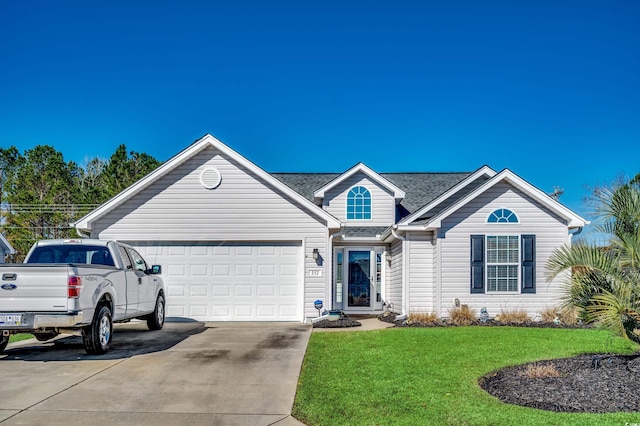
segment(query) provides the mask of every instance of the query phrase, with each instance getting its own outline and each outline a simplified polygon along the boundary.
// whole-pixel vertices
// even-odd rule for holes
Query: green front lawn
[[[503,367],[532,361],[600,352],[634,353],[638,347],[603,331],[506,327],[450,327],[446,328],[406,328],[364,332],[313,333],[306,353],[293,410],[294,417],[309,425],[510,425],[621,425],[640,422],[640,413],[588,414],[555,413],[505,404],[483,391],[477,384],[481,376]]]
[[[10,338],[9,342],[11,343],[24,340],[30,339],[34,337],[32,334],[22,333],[17,333],[19,334],[14,334],[10,336]]]

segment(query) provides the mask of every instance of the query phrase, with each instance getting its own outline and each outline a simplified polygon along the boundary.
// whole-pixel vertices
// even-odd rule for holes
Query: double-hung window
[[[486,244],[487,292],[515,292],[519,291],[518,284],[519,255],[520,253],[518,236],[509,235],[505,236],[486,236]]]
[[[471,235],[470,246],[471,250],[470,275],[471,280],[470,287],[471,293],[536,293],[536,256],[535,252],[536,240],[535,235],[519,234],[496,234],[487,235]],[[487,222],[491,224],[510,224],[519,223],[517,216],[511,211],[507,209],[498,209],[489,216]]]

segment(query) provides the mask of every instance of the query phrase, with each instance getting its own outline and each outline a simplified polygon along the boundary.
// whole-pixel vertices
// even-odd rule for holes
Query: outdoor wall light
[[[392,256],[390,252],[386,251],[385,254],[385,258],[389,265],[391,264],[392,260]]]
[[[319,255],[319,250],[316,248],[314,248],[313,251],[313,258],[316,262],[319,258],[320,254]]]

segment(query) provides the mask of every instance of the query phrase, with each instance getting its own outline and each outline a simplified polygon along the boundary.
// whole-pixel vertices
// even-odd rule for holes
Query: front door
[[[334,307],[348,311],[365,311],[382,310],[381,290],[383,273],[382,272],[382,255],[384,248],[364,247],[353,248],[347,247],[341,248],[336,246],[335,253],[335,260],[336,264],[334,286],[335,303]]]
[[[371,251],[348,250],[347,293],[347,308],[371,308],[372,296],[372,284]]]

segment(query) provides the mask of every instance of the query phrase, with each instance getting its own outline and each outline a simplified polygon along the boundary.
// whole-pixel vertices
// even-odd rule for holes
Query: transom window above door
[[[362,186],[356,186],[351,188],[347,196],[347,204],[346,206],[347,212],[346,216],[348,220],[371,220],[371,195],[369,190]]]

